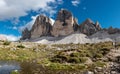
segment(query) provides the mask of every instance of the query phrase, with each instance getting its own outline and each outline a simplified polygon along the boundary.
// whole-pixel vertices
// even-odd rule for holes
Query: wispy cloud
[[[58,4],[63,4],[64,3],[63,0],[57,0]]]
[[[4,34],[0,34],[0,38],[7,39],[9,41],[16,41],[20,39],[20,36],[8,35]]]
[[[80,0],[72,0],[71,2],[73,6],[78,6],[80,4]]]

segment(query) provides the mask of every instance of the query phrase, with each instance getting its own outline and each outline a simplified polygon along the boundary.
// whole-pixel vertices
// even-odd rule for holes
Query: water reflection
[[[16,70],[20,70],[20,68],[19,63],[18,63],[14,61],[0,61],[0,74],[10,74],[12,71]]]
[[[27,62],[23,62],[19,63],[14,61],[0,61],[0,74],[12,74],[10,73],[17,70],[18,72],[19,70],[19,74],[75,74],[73,73],[77,74],[81,74],[80,71],[76,71],[64,70],[52,70],[47,67],[44,66],[36,63],[37,62],[29,62],[31,61]],[[17,73],[12,73],[15,74]]]

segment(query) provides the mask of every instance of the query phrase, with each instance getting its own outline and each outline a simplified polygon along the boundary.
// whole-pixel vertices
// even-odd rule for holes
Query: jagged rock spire
[[[87,19],[79,26],[79,30],[82,34],[83,33],[87,35],[91,35],[95,33],[100,30],[101,30],[101,28],[98,22],[95,24],[94,23],[91,19],[87,18],[89,19]]]
[[[52,35],[57,37],[58,36],[63,36],[68,35],[74,33],[74,28],[77,23],[77,22],[74,18],[71,12],[67,10],[63,9],[61,9],[58,13],[55,23],[53,26],[52,31],[51,30]],[[74,26],[74,27],[73,28],[73,26]]]
[[[30,30],[29,32],[28,28],[25,28],[22,32],[22,36],[21,40],[30,39],[31,35]]]
[[[42,36],[48,36],[52,34],[50,32],[52,27],[50,18],[49,18],[44,15],[39,15],[36,19],[36,20],[31,30],[31,37],[32,39],[41,37]]]

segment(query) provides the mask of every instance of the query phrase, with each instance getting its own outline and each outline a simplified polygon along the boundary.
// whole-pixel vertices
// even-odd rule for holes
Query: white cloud
[[[19,18],[19,17],[28,15],[28,12],[32,10],[33,11],[38,12],[40,10],[50,13],[51,15],[55,13],[55,9],[54,11],[53,7],[49,6],[48,3],[53,2],[51,3],[60,4],[55,1],[57,0],[0,0],[0,11],[1,9],[0,14],[0,20],[2,20],[14,18]],[[58,1],[62,3],[62,0],[58,0]]]
[[[58,4],[63,4],[64,3],[63,0],[57,0]]]
[[[18,30],[18,27],[16,26],[11,26],[13,27],[6,26],[6,29],[17,30]]]
[[[72,1],[71,2],[73,6],[78,6],[80,4],[80,0],[74,0]]]
[[[16,41],[20,39],[20,36],[8,35],[4,34],[0,34],[0,37],[3,38],[7,39],[9,41]]]
[[[15,30],[17,30],[17,27],[15,26],[12,28]]]

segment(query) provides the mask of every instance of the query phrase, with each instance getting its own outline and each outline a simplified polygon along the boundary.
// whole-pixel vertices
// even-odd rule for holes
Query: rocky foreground
[[[117,46],[115,46],[114,47],[113,42],[102,42],[98,43],[74,44],[56,44],[46,45],[30,42],[11,42],[1,41],[0,44],[0,60],[12,60],[19,61],[20,63],[21,69],[20,74],[119,74],[120,72],[120,43],[117,43]]]

